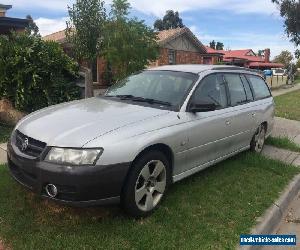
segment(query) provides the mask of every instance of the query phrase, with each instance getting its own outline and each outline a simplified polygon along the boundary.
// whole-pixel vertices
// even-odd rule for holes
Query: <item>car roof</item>
[[[239,67],[235,66],[223,65],[210,65],[192,64],[186,64],[182,65],[168,65],[151,68],[150,68],[146,70],[153,71],[174,71],[191,73],[198,74],[204,71],[211,70],[227,70],[238,71],[236,70],[243,71],[247,71],[252,73],[257,74],[257,72],[252,70],[248,68]]]

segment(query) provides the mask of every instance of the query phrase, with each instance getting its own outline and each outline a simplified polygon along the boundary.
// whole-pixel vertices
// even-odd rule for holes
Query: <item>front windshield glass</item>
[[[107,90],[105,96],[110,97],[116,97],[137,100],[133,98],[139,98],[138,100],[144,99],[147,100],[153,100],[152,104],[155,104],[155,101],[161,102],[162,106],[164,103],[167,105],[179,108],[192,85],[198,78],[198,75],[190,73],[181,72],[165,71],[145,71],[138,74],[133,75],[123,80],[116,83]]]

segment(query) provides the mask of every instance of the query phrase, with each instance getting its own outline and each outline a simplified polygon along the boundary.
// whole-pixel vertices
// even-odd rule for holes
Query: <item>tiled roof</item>
[[[198,39],[190,30],[189,28],[185,27],[181,28],[180,28],[165,30],[158,32],[157,36],[158,38],[158,43],[161,45],[163,45],[169,42],[174,39],[183,34],[187,34],[187,35],[197,46],[203,53],[206,53],[206,48]]]
[[[183,28],[176,28],[178,29],[173,29],[161,31],[157,33],[158,41],[159,43],[163,43],[167,41],[171,40],[183,33],[185,32],[185,29]],[[66,38],[65,34],[65,30],[62,30],[45,36],[42,38],[45,40],[58,41],[62,41]]]
[[[172,38],[176,37],[181,34],[184,30],[184,28],[177,28],[175,29],[164,30],[159,32],[158,31],[157,37],[158,35],[158,42],[163,42],[167,40],[174,39]]]
[[[224,55],[224,52],[220,50],[216,50],[209,47],[210,46],[205,46],[206,48],[207,53],[212,54],[219,54]]]
[[[61,30],[61,31],[56,32],[49,35],[43,37],[43,40],[48,41],[64,42],[66,39],[65,30]]]
[[[209,54],[210,53],[222,53],[224,56],[224,61],[228,61],[228,60],[233,58],[236,59],[240,59],[252,62],[265,62],[265,61],[264,57],[247,55],[248,54],[253,51],[252,50],[252,49],[234,50],[215,50],[209,47],[206,47]]]
[[[0,4],[0,9],[3,9],[8,10],[12,8],[12,5],[10,5]]]
[[[159,45],[163,45],[183,34],[187,34],[201,51],[206,54],[206,49],[205,47],[190,30],[186,27],[183,28],[179,28],[166,30],[161,31],[157,33],[158,41]],[[48,35],[43,37],[44,40],[49,41],[56,41],[61,43],[65,42],[66,39],[65,30],[63,30]]]
[[[249,49],[246,49],[248,50],[236,50],[224,51],[224,57],[230,58],[234,58],[243,59],[253,62],[265,62],[265,60],[264,58],[259,56],[256,56],[246,55],[253,50]]]
[[[273,68],[284,68],[284,65],[280,63],[276,63],[270,62],[269,63],[263,62],[250,62],[249,66],[252,67],[258,67],[263,66]]]

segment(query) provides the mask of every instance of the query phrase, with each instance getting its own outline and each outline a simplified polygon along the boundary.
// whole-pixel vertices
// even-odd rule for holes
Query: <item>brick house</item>
[[[220,61],[221,55],[220,53],[208,53],[206,48],[188,28],[184,27],[185,28],[180,28],[162,31],[157,33],[159,48],[160,46],[160,54],[158,58],[155,62],[151,62],[149,66],[150,67],[173,64],[213,64]],[[67,44],[65,33],[65,29],[46,36],[42,39],[46,40],[50,40],[59,42],[63,47],[66,53],[70,55],[72,54],[71,50],[71,46]],[[94,82],[96,82],[100,85],[105,85],[104,78],[104,74],[106,67],[105,60],[98,58],[94,68],[93,73]],[[203,60],[209,56],[210,60]]]
[[[15,31],[20,32],[24,31],[27,26],[28,26],[29,22],[29,20],[25,19],[15,18],[7,17],[6,14],[7,10],[11,9],[12,7],[12,5],[8,5],[0,4],[0,35],[4,34],[5,35],[9,34],[11,31]]]
[[[239,66],[249,68],[261,70],[269,69],[274,68],[282,68],[285,66],[282,64],[278,63],[274,63],[270,61],[270,49],[265,49],[264,54],[263,56],[257,56],[252,49],[236,50],[215,50],[209,47],[206,47],[208,53],[218,53],[222,57],[222,61],[227,64]]]
[[[156,62],[151,63],[151,66],[158,66],[172,64],[202,64],[203,62],[202,54],[207,53],[205,47],[194,35],[189,29],[185,27],[186,28],[180,28],[161,31],[158,34],[158,42],[160,49],[160,56]]]

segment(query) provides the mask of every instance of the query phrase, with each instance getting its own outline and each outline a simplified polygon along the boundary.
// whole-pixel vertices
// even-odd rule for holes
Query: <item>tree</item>
[[[295,52],[295,57],[298,59],[300,59],[300,50],[298,48]]]
[[[27,14],[26,19],[29,20],[29,24],[27,28],[26,27],[26,32],[30,33],[28,34],[35,35],[33,36],[39,35],[39,29],[38,27],[31,16],[32,15],[28,15]]]
[[[265,50],[258,50],[258,51],[257,55],[261,57],[263,57],[265,53]]]
[[[140,21],[135,18],[129,18],[130,5],[127,0],[113,0],[109,17],[107,21],[105,36],[104,53],[104,57],[114,72],[114,76],[115,80],[123,78],[134,72],[144,69],[147,64],[157,58],[158,54],[158,49],[156,33],[152,29],[145,25],[143,21]]]
[[[298,59],[296,64],[296,68],[299,68],[300,70],[300,59]]]
[[[12,103],[14,107],[21,111],[30,112],[52,105],[80,98],[80,90],[74,83],[78,75],[78,65],[75,61],[65,54],[61,47],[58,43],[50,41],[45,41],[39,36],[33,36],[25,32],[13,33],[9,36],[0,36],[0,99],[7,99]]]
[[[93,96],[92,69],[93,62],[96,61],[99,56],[101,56],[101,52],[103,47],[103,38],[104,29],[106,18],[106,14],[104,6],[104,2],[101,0],[76,0],[72,7],[68,7],[69,17],[70,15],[70,20],[67,24],[67,28],[66,32],[67,40],[72,44],[74,53],[78,60],[86,62],[86,77],[85,96],[89,97]]]
[[[209,48],[216,49],[216,43],[213,39],[213,41],[211,41],[209,46],[211,47]]]
[[[163,20],[159,19],[157,19],[154,24],[154,28],[159,31],[161,31],[165,29],[164,26]]]
[[[298,46],[300,45],[300,4],[299,0],[272,0],[272,2],[276,3],[279,7],[280,11],[280,15],[284,18],[285,22],[284,23],[285,29],[288,36],[295,45]]]
[[[184,27],[182,20],[180,17],[178,12],[177,11],[175,12],[172,10],[167,10],[165,16],[164,15],[163,19],[157,19],[154,24],[154,28],[159,31],[163,30],[167,30],[171,29],[180,28]]]
[[[216,46],[216,50],[223,50],[224,48],[224,44],[221,42],[217,42]]]
[[[287,68],[288,68],[292,62],[294,58],[291,52],[287,51],[283,51],[279,54],[281,55],[276,56],[274,60],[273,61],[277,63],[282,63],[286,69]]]
[[[223,50],[224,48],[224,44],[221,42],[217,42],[214,40],[209,43],[209,47],[216,50]]]

